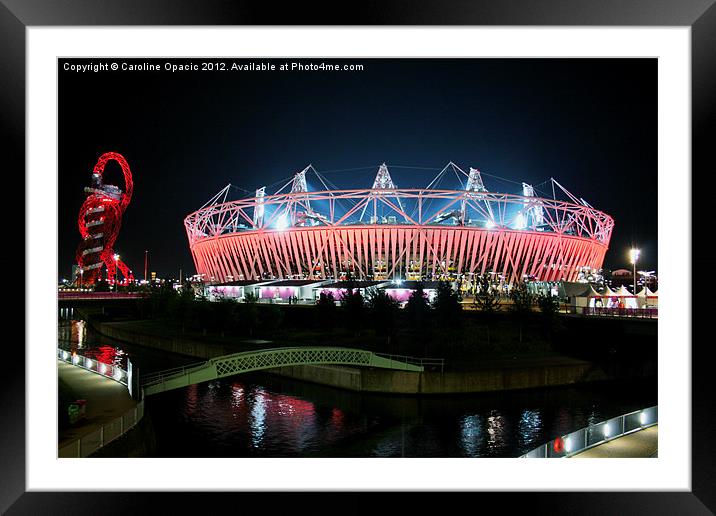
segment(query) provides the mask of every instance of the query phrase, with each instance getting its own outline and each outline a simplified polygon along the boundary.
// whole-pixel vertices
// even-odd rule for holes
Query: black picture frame
[[[277,6],[272,3],[228,2],[224,0],[66,0],[0,0],[0,103],[6,177],[25,178],[25,30],[31,26],[144,25],[426,25],[685,26],[691,27],[692,57],[692,186],[700,176],[707,180],[716,168],[713,140],[716,119],[716,0],[611,0],[599,3],[592,0],[516,0],[505,2],[482,0],[441,2],[384,0],[358,3],[296,3]],[[698,288],[692,287],[692,488],[691,492],[549,493],[478,493],[478,497],[498,503],[501,511],[526,509],[531,512],[557,514],[593,513],[618,514],[708,514],[716,511],[714,424],[711,394],[709,351],[713,338],[698,338],[696,329],[705,327],[707,304],[699,303]],[[17,367],[2,372],[1,406],[3,410],[0,445],[0,511],[15,514],[96,513],[105,514],[146,512],[151,497],[159,497],[163,512],[186,512],[193,506],[207,507],[205,496],[212,496],[211,505],[229,502],[228,497],[242,496],[242,504],[253,503],[260,494],[200,493],[119,493],[25,492],[25,368]],[[707,234],[710,188],[693,188],[692,235]],[[692,270],[711,270],[715,261],[705,250],[692,249]],[[295,501],[272,495],[271,510],[295,506]],[[351,499],[351,510],[373,504],[368,496]],[[412,504],[424,504],[420,495],[401,501],[405,510]],[[19,243],[15,241],[14,262],[19,260]],[[14,192],[26,191],[22,183],[14,186]],[[682,279],[690,287],[691,277]],[[690,179],[673,177],[676,182]],[[692,237],[693,245],[701,241]]]

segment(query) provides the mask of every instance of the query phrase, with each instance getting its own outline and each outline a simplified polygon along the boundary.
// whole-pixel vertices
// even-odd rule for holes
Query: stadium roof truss
[[[523,183],[523,195],[489,192],[484,186],[479,170],[472,168],[466,173],[451,161],[425,189],[400,188],[395,185],[385,164],[380,165],[372,189],[331,189],[311,165],[299,172],[274,195],[265,195],[265,188],[257,190],[256,196],[227,202],[228,185],[199,210],[185,217],[185,228],[198,273],[213,281],[222,281],[227,277],[247,279],[264,278],[339,278],[349,273],[360,279],[446,279],[467,274],[501,273],[511,283],[528,276],[543,280],[571,280],[584,268],[600,268],[614,227],[613,219],[570,193],[552,178],[552,187],[556,186],[568,197],[569,201],[537,197],[533,186]],[[452,171],[459,178],[461,190],[437,188],[442,178]],[[305,175],[314,171],[325,189],[308,191]]]

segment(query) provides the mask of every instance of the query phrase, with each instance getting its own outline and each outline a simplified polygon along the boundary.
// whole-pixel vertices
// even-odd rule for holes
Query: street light
[[[639,249],[632,248],[630,251],[630,258],[631,262],[633,265],[633,276],[634,294],[636,297],[636,264],[639,258],[640,253]]]
[[[113,256],[115,264],[115,292],[118,292],[118,261],[120,257],[119,254],[114,254]]]

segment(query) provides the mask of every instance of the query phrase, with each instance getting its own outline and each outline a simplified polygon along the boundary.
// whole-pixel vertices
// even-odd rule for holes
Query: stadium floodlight
[[[276,222],[276,226],[275,226],[277,230],[284,230],[288,228],[289,227],[289,223],[288,216],[284,213],[278,218]]]

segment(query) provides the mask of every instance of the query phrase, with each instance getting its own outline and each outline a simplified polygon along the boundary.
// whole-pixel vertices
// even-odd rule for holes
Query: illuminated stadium
[[[479,170],[470,167],[467,173],[451,161],[426,187],[404,188],[395,185],[386,164],[379,166],[372,187],[359,189],[339,189],[310,165],[293,176],[273,194],[267,194],[265,186],[238,200],[228,200],[233,185],[228,185],[202,207],[185,218],[185,227],[197,274],[206,282],[215,283],[245,280],[342,280],[349,277],[359,280],[471,280],[476,276],[493,272],[509,285],[524,279],[543,281],[575,281],[581,272],[601,268],[614,225],[614,219],[572,194],[552,178],[544,183],[551,192],[540,196],[538,189],[527,183],[515,183],[515,193],[488,191]],[[453,189],[442,188],[443,183],[452,183]],[[308,188],[311,182],[320,188]]]

